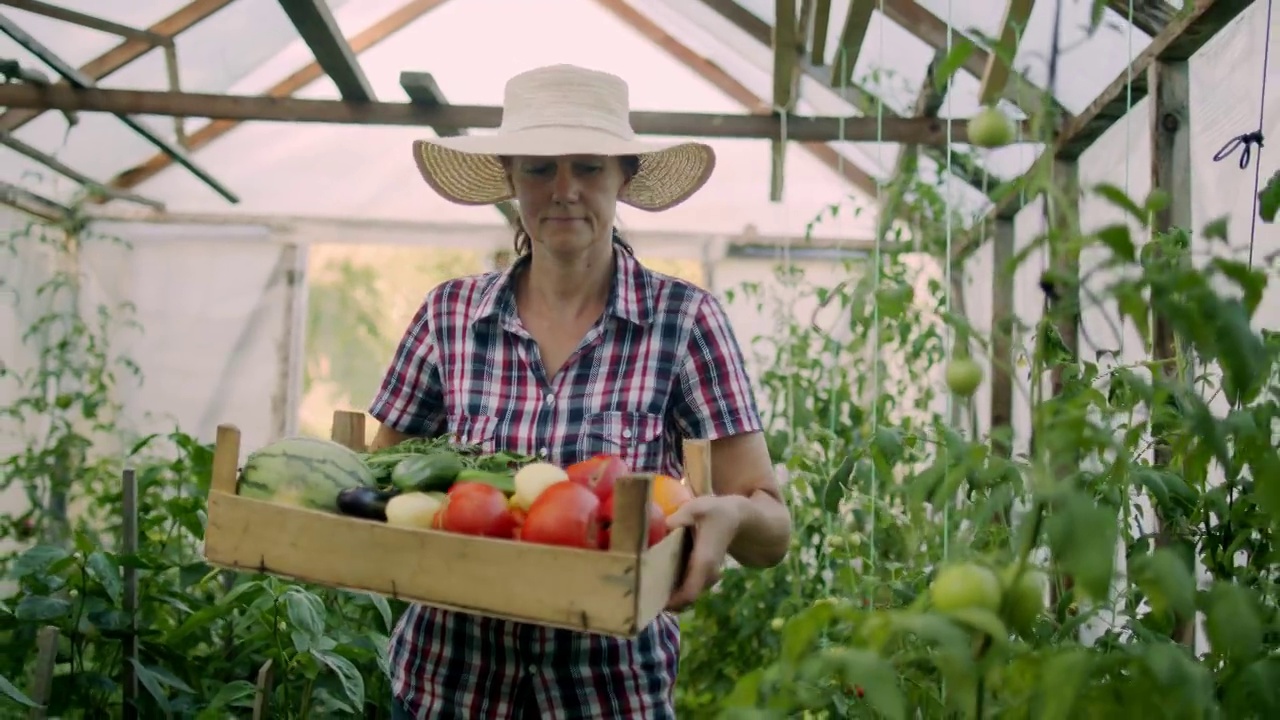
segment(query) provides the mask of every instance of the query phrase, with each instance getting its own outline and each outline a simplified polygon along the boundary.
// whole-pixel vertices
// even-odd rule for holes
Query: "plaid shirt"
[[[717,438],[761,429],[760,419],[739,348],[720,303],[710,294],[686,282],[647,270],[627,252],[616,250],[616,273],[606,311],[555,377],[547,379],[534,342],[518,318],[510,277],[528,261],[522,258],[509,270],[450,280],[429,292],[400,344],[370,413],[387,426],[412,435],[452,434],[462,442],[497,451],[535,454],[564,466],[602,452],[618,454],[634,469],[682,477],[681,437]],[[679,630],[676,618],[665,612],[631,641],[412,605],[399,621],[390,644],[391,679],[395,698],[416,718],[518,718],[536,703],[537,717],[558,720],[594,718],[674,719],[673,692],[679,656]]]

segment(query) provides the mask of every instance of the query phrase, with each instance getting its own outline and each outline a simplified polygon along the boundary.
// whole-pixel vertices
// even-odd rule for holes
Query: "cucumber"
[[[508,472],[493,472],[477,469],[465,469],[457,474],[454,483],[475,482],[486,484],[498,489],[509,496],[515,493],[514,473]]]
[[[452,485],[459,473],[465,469],[464,462],[456,455],[443,450],[428,454],[413,456],[400,461],[392,471],[391,482],[398,489],[404,491],[445,491]]]

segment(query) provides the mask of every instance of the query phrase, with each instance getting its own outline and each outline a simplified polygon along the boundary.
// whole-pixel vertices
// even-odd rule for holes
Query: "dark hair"
[[[518,216],[515,221],[515,231],[513,241],[513,248],[518,258],[531,252],[532,244],[531,238]],[[618,156],[622,171],[628,181],[638,173],[640,167],[640,158],[635,155]],[[621,235],[615,226],[612,230],[612,241],[625,252],[634,256],[634,249]],[[504,166],[509,168],[510,159],[502,156],[501,160]]]

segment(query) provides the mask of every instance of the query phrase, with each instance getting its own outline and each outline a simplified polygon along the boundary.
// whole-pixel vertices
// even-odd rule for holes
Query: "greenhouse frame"
[[[736,568],[684,619],[679,716],[714,717],[729,705],[782,708],[778,717],[937,717],[976,696],[980,716],[1076,715],[1196,707],[1204,716],[1265,717],[1280,704],[1256,693],[1279,675],[1271,522],[1280,518],[1280,167],[1267,142],[1279,137],[1280,19],[1271,0],[206,0],[0,0],[0,409],[0,558],[7,555],[0,699],[32,717],[151,717],[156,711],[384,717],[387,600],[362,600],[343,611],[386,626],[369,641],[353,623],[329,619],[349,595],[274,577],[254,588],[298,626],[313,605],[341,648],[315,646],[217,622],[201,605],[225,607],[254,573],[215,573],[200,560],[208,466],[219,426],[237,426],[243,453],[290,435],[329,437],[334,410],[367,410],[399,340],[429,289],[447,279],[509,264],[517,207],[461,207],[435,195],[413,167],[411,140],[494,132],[508,77],[563,62],[618,74],[629,84],[633,128],[643,138],[703,140],[716,149],[717,170],[701,193],[665,213],[619,210],[619,229],[645,265],[708,290],[723,303],[743,352],[797,524],[788,563],[763,573]],[[1047,634],[996,646],[1009,670],[973,680],[918,670],[902,649],[843,634],[835,646],[860,649],[836,691],[750,688],[743,677],[791,662],[785,628],[827,596],[890,612],[913,608],[938,566],[972,551],[1045,566]],[[1144,679],[1097,659],[1113,644],[1156,647],[1155,635],[1177,650],[1149,650]],[[1052,519],[1096,532],[1113,554],[1092,593],[1086,541]],[[988,143],[970,121],[996,108],[1013,137]],[[956,392],[953,363],[973,357],[981,374],[976,391]],[[58,585],[89,577],[105,605],[93,609]],[[225,635],[225,658],[204,677],[193,660]],[[160,564],[215,579],[184,578],[181,593],[160,580]],[[1054,661],[1072,692],[1037,689]],[[186,541],[157,550],[164,515]],[[1045,475],[1080,488],[1044,501]],[[738,626],[730,591],[759,606]],[[128,615],[129,629],[107,631],[107,611]],[[174,607],[161,611],[145,593],[170,593]],[[1029,524],[1034,547],[1010,550]],[[894,693],[866,689],[887,677]]]

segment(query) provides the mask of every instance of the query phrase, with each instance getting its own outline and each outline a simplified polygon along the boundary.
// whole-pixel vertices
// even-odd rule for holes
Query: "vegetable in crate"
[[[439,493],[408,492],[396,496],[389,501],[386,507],[385,518],[388,524],[393,526],[423,529],[431,529],[437,526],[436,519],[443,504],[445,496]]]
[[[345,489],[375,485],[375,477],[356,452],[336,442],[317,438],[294,436],[275,441],[249,454],[239,476],[239,496],[324,511],[338,511],[338,494]]]
[[[455,481],[455,485],[466,483],[477,483],[487,485],[499,491],[505,495],[512,495],[516,489],[513,472],[497,472],[478,469],[466,469],[459,473]]]
[[[512,538],[517,527],[517,521],[510,509],[507,495],[491,485],[478,482],[459,482],[453,486],[447,494],[443,505],[435,515],[434,525],[446,531],[462,534],[500,538]]]
[[[356,487],[345,489],[339,492],[337,502],[339,511],[346,515],[367,519],[387,521],[387,508],[390,500],[398,495],[393,489],[389,491],[371,487]]]
[[[438,450],[427,454],[408,456],[396,464],[391,475],[392,484],[402,491],[446,491],[454,482],[466,466],[457,454],[444,450]]]

